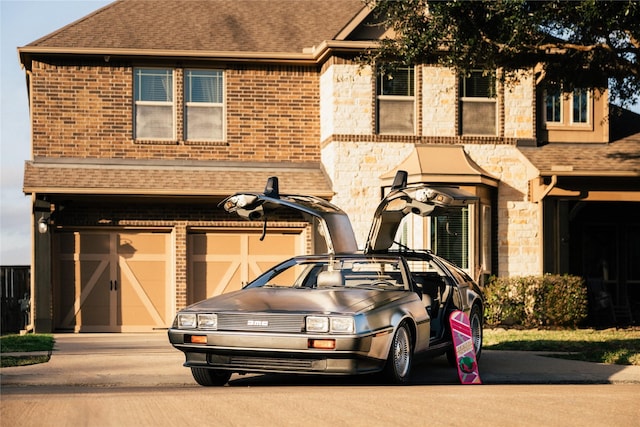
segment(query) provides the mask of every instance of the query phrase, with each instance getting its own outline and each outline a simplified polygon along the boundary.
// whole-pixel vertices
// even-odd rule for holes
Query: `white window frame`
[[[386,95],[383,93],[383,88],[382,79],[389,78],[383,74],[378,73],[376,76],[376,133],[383,135],[416,135],[417,115],[416,92],[416,66],[400,67],[396,72],[396,73],[404,71],[408,73],[411,68],[413,71],[413,80],[411,83],[412,95]],[[406,132],[399,132],[385,131],[381,126],[381,106],[385,101],[404,102],[413,104],[411,109],[413,113],[411,130]]]
[[[573,126],[581,126],[590,127],[592,119],[592,98],[591,93],[592,91],[586,88],[577,88],[572,91],[569,101],[570,117],[570,124]],[[580,91],[586,95],[586,111],[583,113],[586,117],[586,121],[575,121],[574,108],[574,104],[576,101],[576,91]]]
[[[176,125],[177,121],[176,110],[176,74],[175,69],[171,68],[151,67],[135,67],[133,71],[133,79],[134,77],[133,88],[134,94],[133,99],[134,103],[133,120],[134,139],[137,140],[162,141],[176,141]],[[152,101],[138,100],[138,96],[136,92],[138,89],[138,72],[141,70],[155,70],[170,71],[171,81],[171,101]],[[139,126],[138,123],[138,107],[153,106],[171,107],[172,129],[171,135],[167,137],[143,136],[138,135]]]
[[[224,70],[216,69],[185,69],[184,74],[184,109],[183,113],[184,131],[184,139],[188,142],[220,142],[226,140],[226,75]],[[222,102],[201,102],[187,101],[189,95],[187,89],[188,85],[187,83],[190,73],[196,71],[205,71],[218,72],[221,74],[222,84]],[[189,124],[188,109],[191,108],[220,108],[221,112],[221,123],[220,138],[210,137],[212,138],[194,138],[189,136]]]

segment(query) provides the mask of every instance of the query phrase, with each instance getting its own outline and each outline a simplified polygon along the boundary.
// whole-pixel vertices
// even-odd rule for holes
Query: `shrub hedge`
[[[543,327],[575,327],[585,320],[587,315],[587,289],[584,281],[581,277],[566,275],[555,275],[547,274],[542,276],[525,276],[505,278],[492,276],[484,288],[485,302],[485,321],[487,326],[521,326],[526,328]]]

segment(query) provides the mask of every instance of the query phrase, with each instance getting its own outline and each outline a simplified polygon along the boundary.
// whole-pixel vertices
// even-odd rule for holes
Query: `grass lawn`
[[[29,334],[25,335],[8,335],[0,337],[0,353],[8,353],[50,352],[53,350],[54,342],[53,336],[49,334]],[[0,354],[0,367],[22,366],[48,362],[50,355],[34,355],[12,356],[7,356]]]
[[[611,364],[628,365],[640,365],[640,328],[596,330],[592,329],[540,330],[494,329],[485,329],[483,349],[496,350],[510,350],[533,351],[558,352],[554,357],[560,357],[568,359]]]

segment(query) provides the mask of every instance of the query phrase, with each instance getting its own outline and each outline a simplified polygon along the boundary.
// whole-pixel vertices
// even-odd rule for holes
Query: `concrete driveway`
[[[163,386],[195,386],[189,370],[182,366],[184,359],[182,353],[170,346],[165,331],[150,333],[92,334],[55,334],[56,344],[49,363],[22,367],[4,368],[0,370],[1,387],[41,385],[76,386],[128,386],[132,387]],[[480,363],[480,374],[484,384],[577,384],[640,383],[640,366],[622,366],[563,360],[529,352],[485,350]],[[443,356],[414,366],[412,384],[458,384],[457,372],[450,367]],[[229,386],[288,381],[293,382],[370,382],[372,379],[312,377],[301,380],[293,376],[256,375],[239,376],[234,374]]]

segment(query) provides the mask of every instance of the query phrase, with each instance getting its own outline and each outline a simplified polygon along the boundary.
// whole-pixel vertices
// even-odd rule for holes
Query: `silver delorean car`
[[[377,207],[365,249],[359,252],[349,218],[343,211],[325,200],[311,196],[279,194],[277,178],[270,178],[264,193],[236,193],[219,204],[227,211],[251,220],[261,219],[266,211],[292,209],[315,219],[326,242],[327,254],[297,256],[274,266],[238,291],[220,295],[191,305],[178,313],[168,333],[171,344],[186,355],[184,366],[189,367],[196,382],[204,386],[220,386],[226,384],[233,373],[267,373],[347,375],[383,373],[391,383],[409,383],[413,358],[446,354],[450,361],[454,360],[452,341],[448,317],[453,310],[462,310],[469,315],[476,354],[480,357],[483,332],[483,297],[480,289],[464,271],[427,250],[412,250],[395,241],[400,221],[407,215],[442,215],[466,205],[476,198],[454,187],[433,187],[422,185],[407,185],[407,172],[399,171],[390,192]]]

